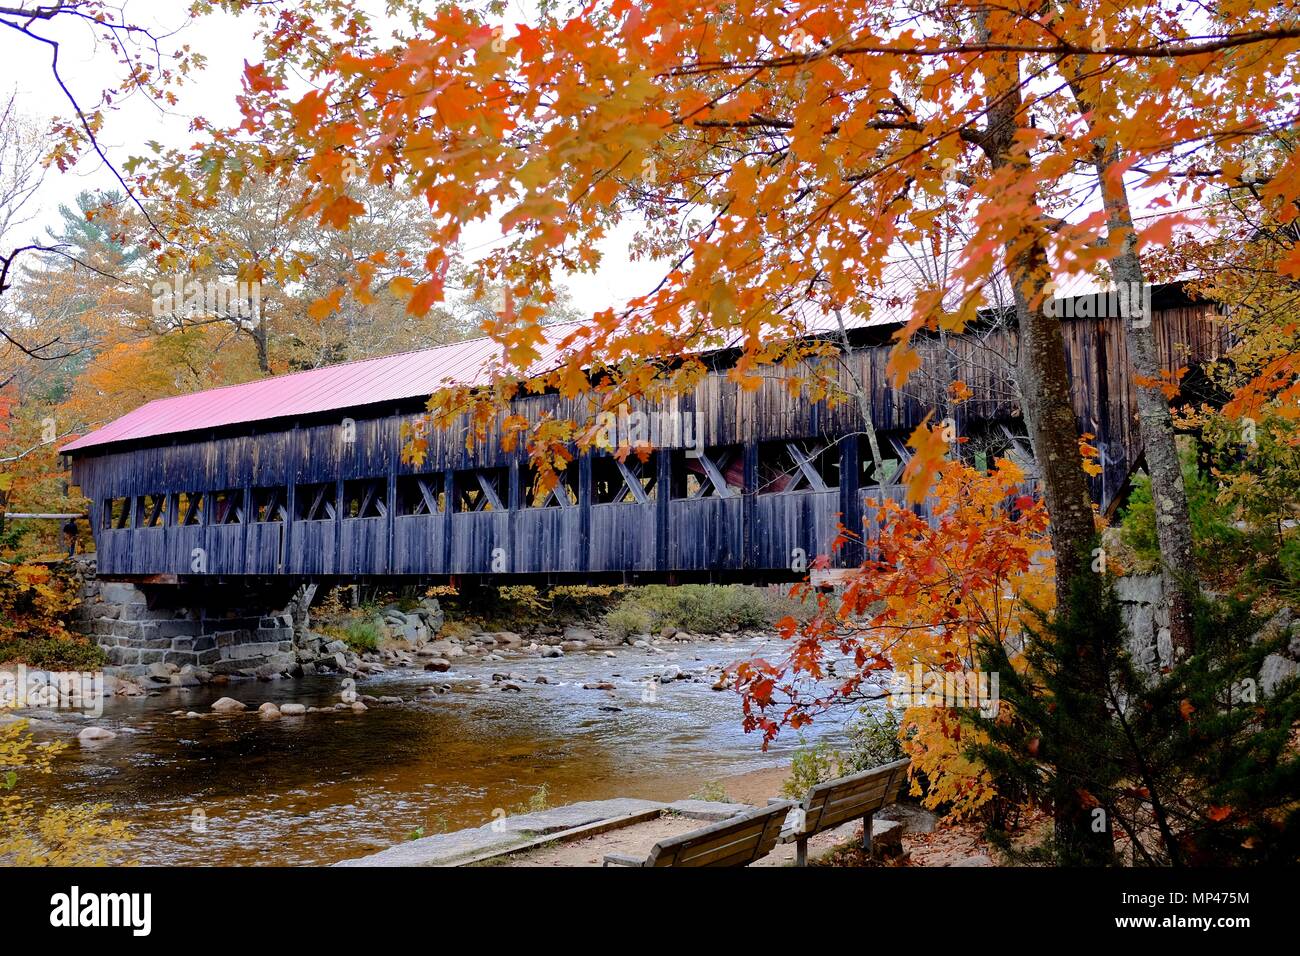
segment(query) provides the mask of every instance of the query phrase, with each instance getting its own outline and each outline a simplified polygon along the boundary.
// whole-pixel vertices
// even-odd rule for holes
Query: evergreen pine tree
[[[989,743],[971,748],[1005,787],[1022,789],[1032,803],[1050,809],[1071,794],[1089,816],[1085,827],[1057,827],[1047,842],[1012,855],[1070,865],[1101,865],[1125,860],[1148,865],[1230,865],[1295,862],[1300,851],[1300,756],[1295,743],[1300,720],[1300,679],[1289,679],[1264,698],[1257,679],[1265,656],[1285,650],[1287,634],[1261,635],[1260,623],[1243,601],[1200,599],[1195,609],[1195,655],[1164,674],[1143,674],[1133,665],[1113,581],[1100,574],[1078,576],[1067,604],[1032,628],[1017,669],[1004,646],[982,647],[982,667],[999,675],[1000,706],[996,717],[971,716],[988,735]],[[1006,835],[994,835],[1010,853]]]

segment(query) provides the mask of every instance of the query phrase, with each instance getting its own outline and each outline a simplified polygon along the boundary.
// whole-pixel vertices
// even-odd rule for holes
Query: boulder
[[[501,686],[502,691],[520,692],[522,689],[521,685],[514,681],[506,681]]]
[[[1300,670],[1300,663],[1278,654],[1271,654],[1266,656],[1261,667],[1259,679],[1261,690],[1264,696],[1271,697],[1279,686],[1287,679],[1295,676]]]
[[[299,716],[307,713],[307,707],[300,703],[286,703],[279,707],[280,713],[284,716]]]
[[[577,640],[563,640],[560,645],[560,649],[565,652],[573,652],[586,650],[588,646],[587,641]]]
[[[259,706],[258,711],[260,717],[267,719],[279,719],[282,715],[278,706],[274,703],[268,701]]]
[[[232,713],[246,710],[246,705],[229,697],[222,697],[211,705],[212,710],[219,713]]]
[[[911,834],[925,834],[934,832],[938,825],[938,816],[932,812],[912,803],[900,802],[888,806],[875,814],[875,821],[892,821],[902,824],[904,831]]]
[[[424,669],[428,671],[443,672],[450,670],[451,665],[449,660],[441,658],[434,658],[425,663]]]
[[[356,713],[366,712],[368,709],[367,705],[363,702],[358,700],[351,704],[351,710]]]
[[[83,745],[94,745],[108,741],[116,737],[116,733],[105,728],[96,726],[89,726],[80,731],[78,735],[79,742]]]
[[[604,681],[586,683],[582,686],[584,690],[599,690],[610,691],[615,690],[615,686],[612,682]]]
[[[680,668],[675,665],[670,665],[660,673],[659,678],[660,683],[669,683],[678,680],[683,676]]]
[[[173,664],[160,662],[156,662],[148,665],[146,673],[150,679],[159,683],[170,683],[172,674],[177,673],[177,667]]]
[[[541,654],[542,658],[558,658],[564,656],[564,651],[561,647],[555,646],[547,646],[542,649]]]
[[[420,603],[420,607],[418,611],[424,619],[426,626],[432,634],[436,634],[441,630],[444,624],[444,615],[437,598],[425,598]]]
[[[897,859],[903,855],[902,836],[905,828],[902,822],[882,820],[872,820],[872,848],[871,855],[877,859]]]
[[[595,633],[589,629],[580,627],[575,627],[571,626],[565,628],[563,634],[563,641],[567,642],[574,641],[580,641],[585,643],[589,643],[596,639]]]

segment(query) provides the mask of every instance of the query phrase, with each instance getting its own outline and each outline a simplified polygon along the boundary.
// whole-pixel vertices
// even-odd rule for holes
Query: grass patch
[[[733,802],[727,792],[725,785],[720,781],[709,781],[701,786],[698,790],[690,795],[688,799],[713,802],[729,803]]]

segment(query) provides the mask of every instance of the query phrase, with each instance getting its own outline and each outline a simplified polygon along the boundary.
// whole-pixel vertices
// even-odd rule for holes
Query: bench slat
[[[646,866],[738,866],[745,865],[769,853],[777,842],[782,822],[793,804],[787,801],[657,843],[646,862]]]
[[[847,777],[825,782],[812,788],[804,802],[805,813],[804,834],[811,835],[838,825],[848,820],[864,817],[894,801],[906,777],[906,771],[910,761],[905,759]]]

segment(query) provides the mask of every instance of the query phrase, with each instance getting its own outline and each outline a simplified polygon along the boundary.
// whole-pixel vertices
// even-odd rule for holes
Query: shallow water
[[[732,691],[712,692],[709,681],[660,684],[655,701],[642,701],[646,678],[673,663],[690,673],[702,673],[705,666],[778,651],[760,641],[682,645],[665,654],[639,649],[579,652],[551,661],[520,653],[500,662],[460,661],[449,674],[399,669],[359,682],[358,693],[412,697],[429,684],[452,683],[454,691],[425,701],[371,706],[366,713],[334,712],[267,722],[252,712],[265,700],[327,706],[339,701],[339,680],[321,677],[166,691],[154,697],[110,700],[98,724],[120,731],[118,738],[93,748],[72,747],[49,777],[27,779],[46,799],[59,802],[106,802],[135,832],[125,856],[142,864],[241,865],[324,864],[384,849],[422,828],[425,835],[489,822],[496,808],[521,813],[543,785],[549,805],[619,796],[676,799],[722,777],[787,761],[797,741],[785,735],[764,754],[759,736],[742,732],[740,698]],[[170,715],[176,709],[201,711],[220,696],[232,696],[250,706],[247,714],[187,719]],[[491,683],[492,672],[513,672],[528,678],[521,692],[504,692]],[[582,682],[613,680],[614,692],[581,689]],[[815,725],[815,732],[834,733],[833,727]],[[531,683],[540,672],[552,683]]]

